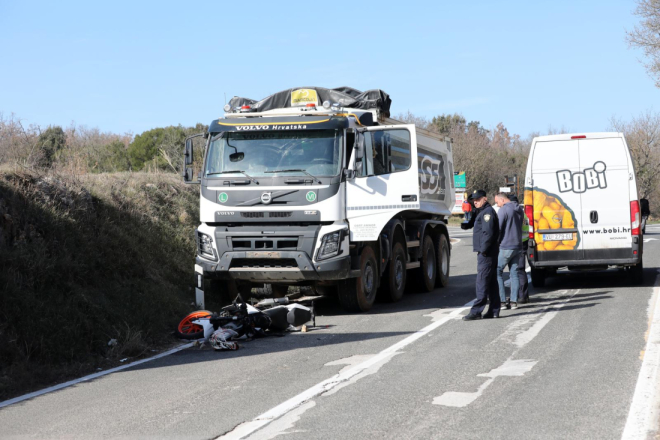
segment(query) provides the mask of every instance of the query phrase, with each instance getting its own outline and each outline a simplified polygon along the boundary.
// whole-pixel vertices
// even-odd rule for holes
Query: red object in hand
[[[469,202],[465,201],[462,204],[462,211],[465,213],[471,212],[472,208],[472,206]]]

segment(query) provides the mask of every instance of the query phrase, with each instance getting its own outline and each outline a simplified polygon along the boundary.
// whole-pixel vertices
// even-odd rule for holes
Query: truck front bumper
[[[195,263],[203,268],[204,276],[215,279],[240,280],[258,282],[289,282],[293,283],[304,281],[339,280],[349,278],[351,274],[351,259],[349,255],[332,258],[328,260],[315,263],[310,259],[306,252],[294,251],[232,251],[224,253],[219,262],[213,262],[197,256]]]

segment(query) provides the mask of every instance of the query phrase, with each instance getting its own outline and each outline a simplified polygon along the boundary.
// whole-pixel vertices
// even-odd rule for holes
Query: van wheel
[[[378,296],[385,301],[392,302],[398,301],[402,298],[406,284],[407,272],[406,267],[407,259],[405,251],[401,242],[395,242],[392,251],[392,255],[387,268],[383,276],[383,282]]]
[[[438,268],[437,259],[437,255],[433,241],[429,235],[425,235],[422,246],[421,259],[419,268],[414,270],[413,274],[413,283],[415,290],[424,293],[433,291],[435,287]]]
[[[372,246],[365,246],[362,251],[360,257],[360,276],[341,281],[338,291],[338,297],[340,305],[347,311],[352,312],[365,312],[371,309],[376,298],[378,274],[378,266]]]
[[[631,267],[629,271],[630,280],[635,284],[642,284],[644,280],[643,263],[643,261],[641,261],[636,265]]]
[[[531,272],[532,284],[535,288],[536,287],[540,288],[545,286],[546,277],[546,273],[544,269],[539,269],[531,268]]]
[[[450,261],[450,250],[447,238],[444,234],[438,233],[433,240],[434,247],[437,251],[437,266],[435,286],[438,287],[445,287],[449,284]]]

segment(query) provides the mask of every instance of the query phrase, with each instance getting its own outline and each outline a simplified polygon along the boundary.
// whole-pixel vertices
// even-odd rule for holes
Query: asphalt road
[[[319,303],[318,330],[247,342],[236,352],[188,349],[163,358],[0,409],[0,438],[226,438],[347,439],[419,438],[482,439],[540,438],[617,439],[622,436],[638,379],[649,321],[649,305],[659,268],[660,227],[649,226],[645,250],[645,285],[634,287],[617,271],[590,273],[561,273],[542,289],[533,289],[532,302],[512,311],[503,311],[501,319],[466,322],[460,320],[473,296],[476,265],[469,234],[452,228],[453,236],[461,240],[453,246],[450,286],[427,294],[408,294],[397,304],[378,304],[369,314],[345,315],[331,298]]]

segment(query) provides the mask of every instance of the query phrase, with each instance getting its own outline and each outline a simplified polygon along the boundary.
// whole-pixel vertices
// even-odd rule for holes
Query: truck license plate
[[[279,252],[246,252],[246,257],[249,258],[272,258],[277,259],[281,258],[281,253]]]
[[[555,241],[572,240],[573,238],[573,234],[571,233],[558,233],[556,234],[543,234],[543,240],[546,241]]]

